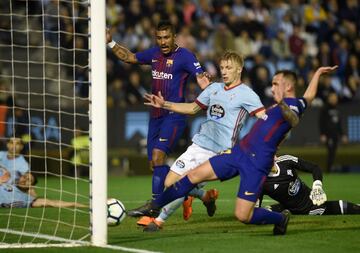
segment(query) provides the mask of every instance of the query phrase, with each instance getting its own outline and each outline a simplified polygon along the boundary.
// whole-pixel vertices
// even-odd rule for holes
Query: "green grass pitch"
[[[217,188],[220,192],[219,199],[217,203],[218,208],[214,217],[208,217],[200,200],[193,201],[194,212],[190,220],[185,222],[182,218],[182,209],[178,210],[166,223],[164,229],[156,233],[144,233],[141,227],[136,226],[136,219],[128,217],[118,226],[109,228],[108,232],[109,244],[132,248],[161,252],[277,252],[337,252],[360,252],[360,215],[334,216],[292,216],[288,228],[288,233],[284,236],[272,236],[272,225],[260,226],[242,224],[235,219],[233,213],[236,194],[239,181],[239,177],[227,182],[211,182],[205,188]],[[128,210],[144,203],[149,197],[151,189],[151,179],[148,175],[143,177],[109,177],[109,197],[113,197],[122,201]],[[359,188],[360,174],[325,174],[324,179],[324,187],[329,200],[341,199],[360,203],[360,192]],[[18,249],[0,249],[3,252],[85,252],[89,253],[96,252],[114,252],[114,250],[89,247],[76,248]],[[88,226],[88,215],[78,214],[77,221],[84,226]],[[46,210],[46,218],[56,218],[59,214],[56,209]],[[69,222],[74,220],[73,216],[65,212],[60,215]],[[11,225],[15,228],[22,229],[22,220],[18,219]],[[64,235],[69,235],[71,231],[67,228],[57,232]],[[307,183],[311,181],[310,175],[301,174]],[[42,209],[38,209],[31,215],[43,215]],[[88,191],[88,186],[84,184],[80,188],[84,192]],[[4,224],[6,216],[0,215],[0,223]],[[7,240],[18,240],[18,236],[9,236]],[[64,182],[64,187],[73,187],[71,183]],[[58,183],[55,181],[49,181],[49,185]],[[266,199],[267,203],[271,203],[271,199]],[[35,220],[33,226],[39,223]],[[0,213],[4,215],[4,208]],[[4,235],[0,233],[0,239]]]

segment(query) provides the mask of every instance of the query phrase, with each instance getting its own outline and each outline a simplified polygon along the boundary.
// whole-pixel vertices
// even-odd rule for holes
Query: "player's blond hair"
[[[243,68],[244,64],[244,60],[243,56],[239,54],[234,51],[232,51],[228,50],[230,51],[225,51],[221,57],[220,58],[219,62],[224,61],[231,61],[239,65],[240,68]]]

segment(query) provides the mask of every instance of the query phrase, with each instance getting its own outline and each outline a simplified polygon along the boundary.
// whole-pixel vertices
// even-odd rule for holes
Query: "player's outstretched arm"
[[[309,106],[315,97],[317,92],[319,79],[322,74],[330,73],[337,69],[338,67],[336,64],[335,66],[329,67],[330,66],[324,67],[319,67],[314,74],[303,96],[307,102]]]
[[[110,48],[112,48],[113,53],[121,60],[127,63],[131,63],[132,64],[138,63],[134,53],[130,52],[130,50],[123,46],[118,44],[114,41],[112,40],[112,36],[109,30],[110,29],[106,29],[106,39],[108,44]]]
[[[289,106],[285,103],[283,99],[285,95],[285,90],[279,90],[279,89],[275,91],[274,95],[274,99],[278,104],[282,112],[282,114],[285,120],[289,122],[292,127],[294,127],[298,124],[299,120],[299,118],[295,112],[291,110]]]
[[[87,207],[86,205],[74,202],[69,202],[58,200],[54,200],[42,198],[38,198],[34,200],[32,204],[32,207]]]
[[[164,99],[161,93],[160,91],[157,95],[145,93],[144,98],[147,101],[143,103],[146,105],[151,106],[158,108],[161,108],[175,112],[183,114],[187,114],[191,115],[195,114],[202,109],[194,102],[192,103],[177,103],[166,101]]]

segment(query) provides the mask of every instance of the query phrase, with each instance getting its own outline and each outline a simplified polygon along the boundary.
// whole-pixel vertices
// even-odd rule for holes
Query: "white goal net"
[[[97,138],[91,135],[93,111],[91,105],[95,103],[91,98],[91,85],[94,87],[90,64],[91,33],[90,0],[0,0],[0,140],[1,144],[0,167],[0,196],[0,248],[18,244],[89,243],[94,236],[92,207],[90,199],[94,199],[90,185],[92,174],[92,159],[91,140]],[[26,166],[21,159],[21,155],[27,160],[29,172],[36,176],[38,182],[31,191],[21,186],[21,179],[26,172]],[[11,145],[18,137],[24,143],[22,154],[8,155],[16,151],[15,144]],[[100,222],[104,224],[103,212],[104,206],[100,211]],[[106,87],[106,79],[103,75],[102,86]],[[106,164],[102,169],[106,181]],[[105,38],[102,43],[105,52]],[[100,193],[100,198],[104,199],[104,195]],[[105,116],[101,121],[107,121]],[[7,170],[10,175],[7,179]]]

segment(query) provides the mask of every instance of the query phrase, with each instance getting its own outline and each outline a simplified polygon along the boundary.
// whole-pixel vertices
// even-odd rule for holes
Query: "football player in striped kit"
[[[143,64],[151,66],[152,82],[151,93],[154,94],[161,92],[166,100],[178,103],[185,102],[185,97],[186,83],[190,76],[194,76],[199,86],[203,89],[210,84],[210,77],[208,73],[204,72],[200,64],[194,54],[186,48],[179,47],[175,42],[176,35],[174,26],[167,20],[161,20],[155,30],[155,37],[156,45],[143,51],[135,53],[130,52],[126,47],[113,41],[109,30],[105,31],[108,44],[117,58],[124,62],[132,64]],[[152,183],[152,198],[156,198],[156,196],[163,192],[165,177],[169,171],[169,167],[166,163],[166,158],[172,151],[183,134],[186,127],[186,116],[182,114],[171,112],[162,108],[151,108],[149,126],[147,140],[147,153],[151,168],[153,172]],[[138,224],[149,221],[145,216],[143,220],[139,220]]]

